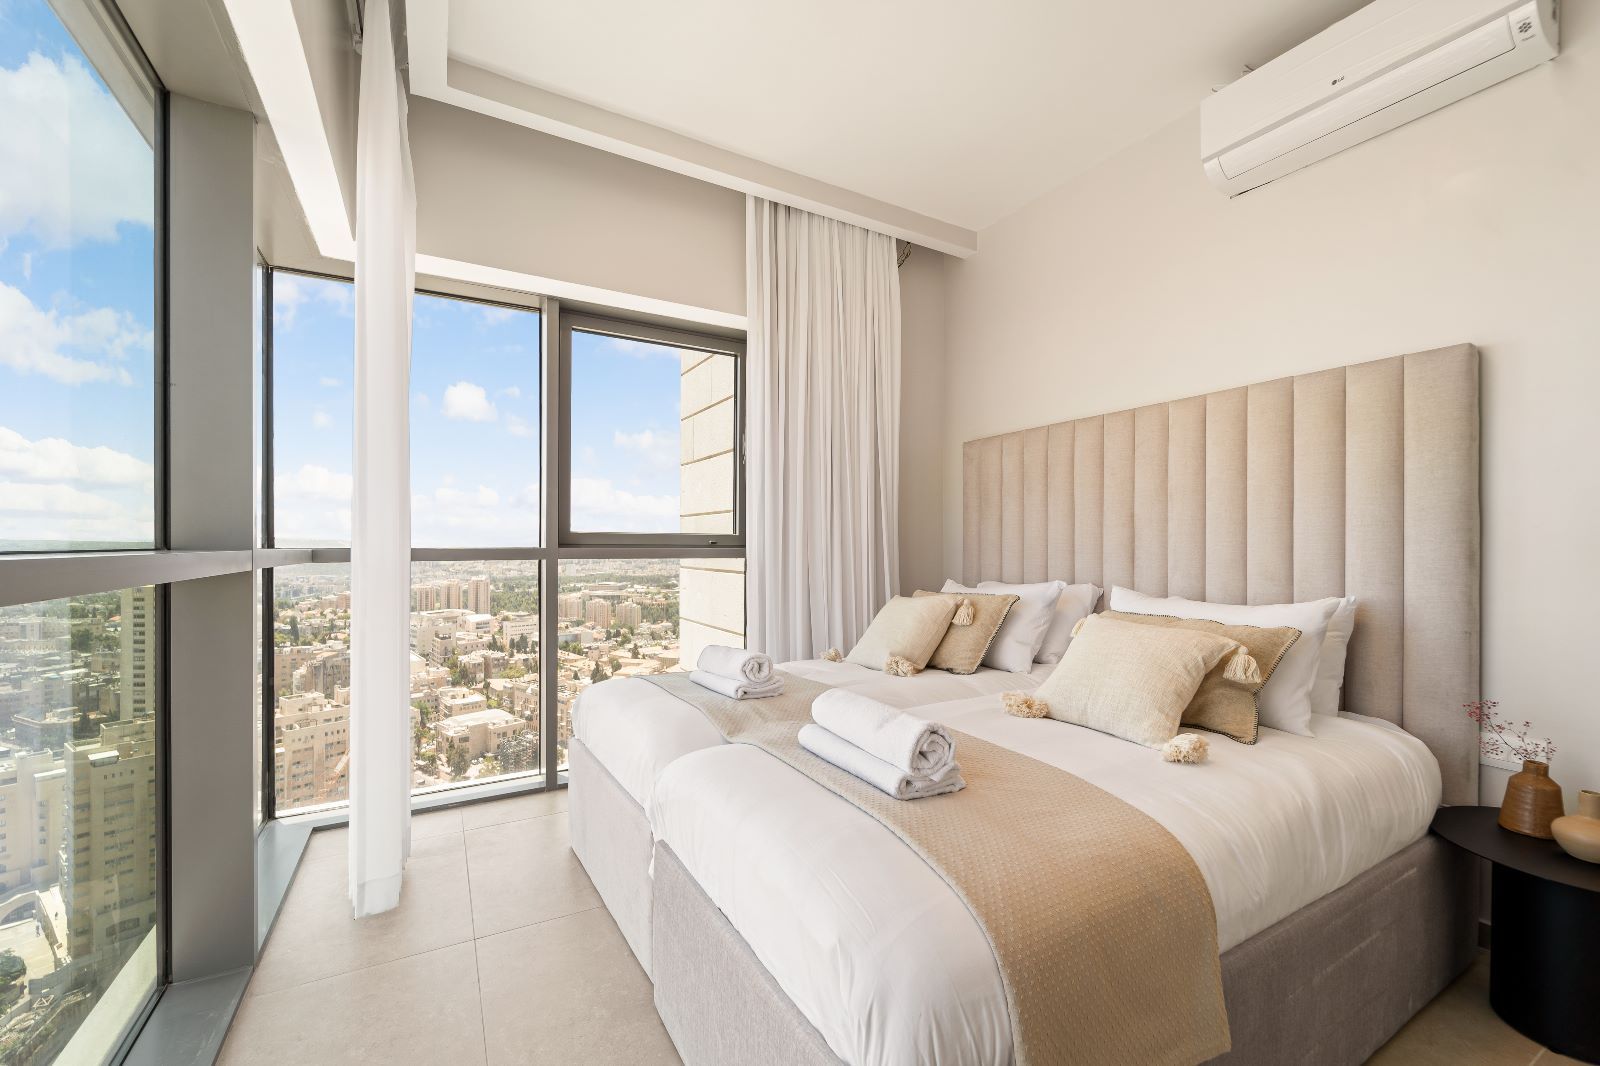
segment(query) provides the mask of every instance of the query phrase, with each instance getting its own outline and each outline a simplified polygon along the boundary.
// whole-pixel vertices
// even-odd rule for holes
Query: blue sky
[[[153,527],[153,158],[150,146],[42,0],[0,0],[0,113],[6,116],[0,147],[0,547],[70,543],[149,543]]]
[[[411,423],[413,543],[420,546],[515,546],[536,544],[539,534],[540,327],[537,313],[419,294],[414,305]],[[353,289],[348,283],[277,273],[274,283],[274,357],[277,544],[349,543],[353,435]],[[675,349],[581,333],[575,334],[573,357],[574,528],[658,531],[677,529],[679,354]]]

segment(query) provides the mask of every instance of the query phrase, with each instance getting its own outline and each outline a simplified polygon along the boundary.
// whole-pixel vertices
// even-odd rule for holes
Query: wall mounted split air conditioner
[[[1202,161],[1209,180],[1230,196],[1248,191],[1549,60],[1559,53],[1557,0],[1378,0],[1209,97],[1201,106]]]

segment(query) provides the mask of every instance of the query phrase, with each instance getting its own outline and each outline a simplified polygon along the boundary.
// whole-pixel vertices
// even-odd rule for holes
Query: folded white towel
[[[758,685],[766,684],[773,679],[773,664],[769,655],[721,645],[710,645],[702,650],[697,662],[697,668],[702,671]]]
[[[834,688],[817,697],[812,706],[812,716],[815,722],[879,759],[905,773],[934,778],[955,762],[955,745],[943,726],[909,714],[852,690]]]
[[[756,684],[746,681],[727,677],[701,670],[695,670],[690,673],[690,680],[701,686],[733,699],[753,699],[769,697],[781,694],[784,686],[781,679],[774,677],[764,684]]]
[[[908,773],[877,758],[820,725],[813,723],[801,727],[797,740],[806,750],[897,799],[912,800],[956,792],[965,787],[959,767],[952,763],[937,775],[916,775]]]

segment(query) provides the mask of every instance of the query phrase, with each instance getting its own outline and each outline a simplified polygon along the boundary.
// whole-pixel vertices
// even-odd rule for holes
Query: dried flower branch
[[[1479,725],[1483,733],[1482,750],[1492,756],[1510,755],[1520,760],[1552,761],[1557,747],[1549,740],[1530,740],[1528,734],[1532,722],[1526,721],[1519,724],[1497,713],[1498,700],[1479,700],[1463,704],[1467,716]]]

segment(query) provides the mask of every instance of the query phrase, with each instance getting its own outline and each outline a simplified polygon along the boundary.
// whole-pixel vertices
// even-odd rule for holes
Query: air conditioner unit
[[[1211,182],[1230,196],[1248,191],[1549,60],[1559,53],[1557,0],[1378,0],[1211,96],[1200,107],[1203,168]]]

